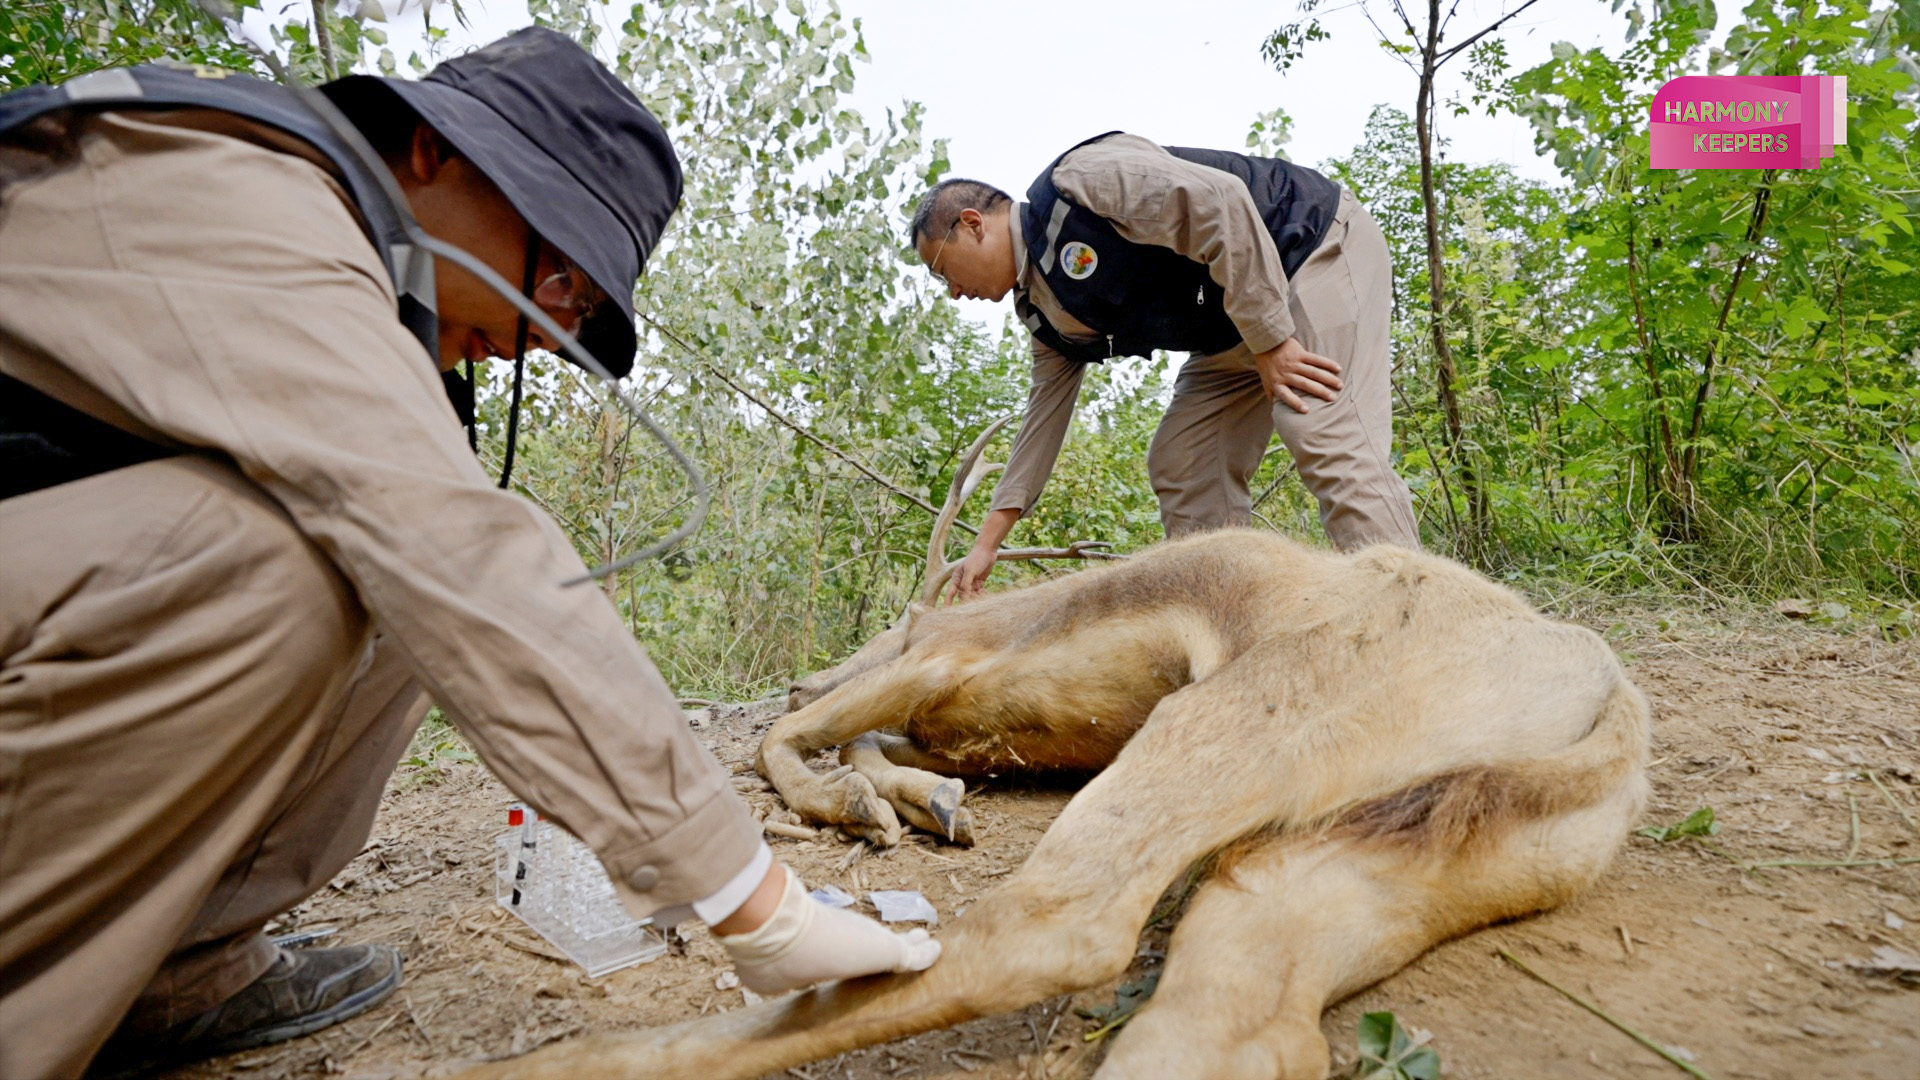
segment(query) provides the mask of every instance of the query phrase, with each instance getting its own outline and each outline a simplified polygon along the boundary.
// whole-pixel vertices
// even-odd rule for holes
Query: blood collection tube
[[[534,845],[534,837],[532,831],[534,825],[524,807],[515,804],[508,810],[508,822],[510,827],[518,827],[521,831],[521,849],[516,862],[514,884],[511,895],[511,904],[516,907],[520,905],[522,898],[522,890],[529,872],[528,862]]]

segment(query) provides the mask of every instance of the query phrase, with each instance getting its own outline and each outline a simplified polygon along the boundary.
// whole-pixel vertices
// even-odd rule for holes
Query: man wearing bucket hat
[[[662,128],[608,71],[562,35],[531,29],[441,66],[422,82],[348,78],[324,90],[379,155],[370,159],[289,89],[198,67],[120,68],[0,98],[0,595],[0,1077],[132,1070],[261,1045],[313,1031],[372,1007],[400,983],[399,954],[381,944],[282,951],[262,928],[324,885],[363,848],[388,774],[431,698],[447,711],[506,785],[593,846],[634,916],[697,916],[712,925],[750,987],[766,992],[933,962],[938,945],[814,903],[772,856],[722,768],[692,739],[671,693],[598,589],[563,586],[584,568],[553,522],[485,477],[460,435],[454,365],[554,345],[468,270],[413,248],[375,170],[387,170],[425,232],[465,249],[527,296],[618,375],[633,364],[632,288],[680,195],[680,170]]]

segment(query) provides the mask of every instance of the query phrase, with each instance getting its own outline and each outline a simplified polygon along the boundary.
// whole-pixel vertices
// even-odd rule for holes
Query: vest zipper
[[[1113,359],[1115,355],[1114,346],[1114,334],[1107,334],[1106,338],[1109,349],[1109,354],[1107,359]]]
[[[1196,292],[1196,305],[1204,306],[1204,286],[1200,286]]]

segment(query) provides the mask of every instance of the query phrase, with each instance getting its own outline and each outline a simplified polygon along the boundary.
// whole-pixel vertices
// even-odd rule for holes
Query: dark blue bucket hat
[[[617,378],[632,369],[637,344],[631,294],[646,262],[681,197],[683,181],[678,160],[663,127],[614,74],[570,38],[546,28],[530,27],[442,64],[420,81],[353,76],[328,84],[324,90],[351,119],[398,97],[497,185],[533,230],[579,266],[610,298],[584,319],[577,337]]]

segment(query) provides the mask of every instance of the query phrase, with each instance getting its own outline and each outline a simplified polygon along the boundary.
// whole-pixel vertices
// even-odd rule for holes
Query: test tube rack
[[[515,807],[509,811],[509,830],[496,838],[496,896],[498,903],[594,977],[654,959],[667,951],[666,941],[649,920],[635,920],[624,910],[600,861],[584,843],[527,808]]]

